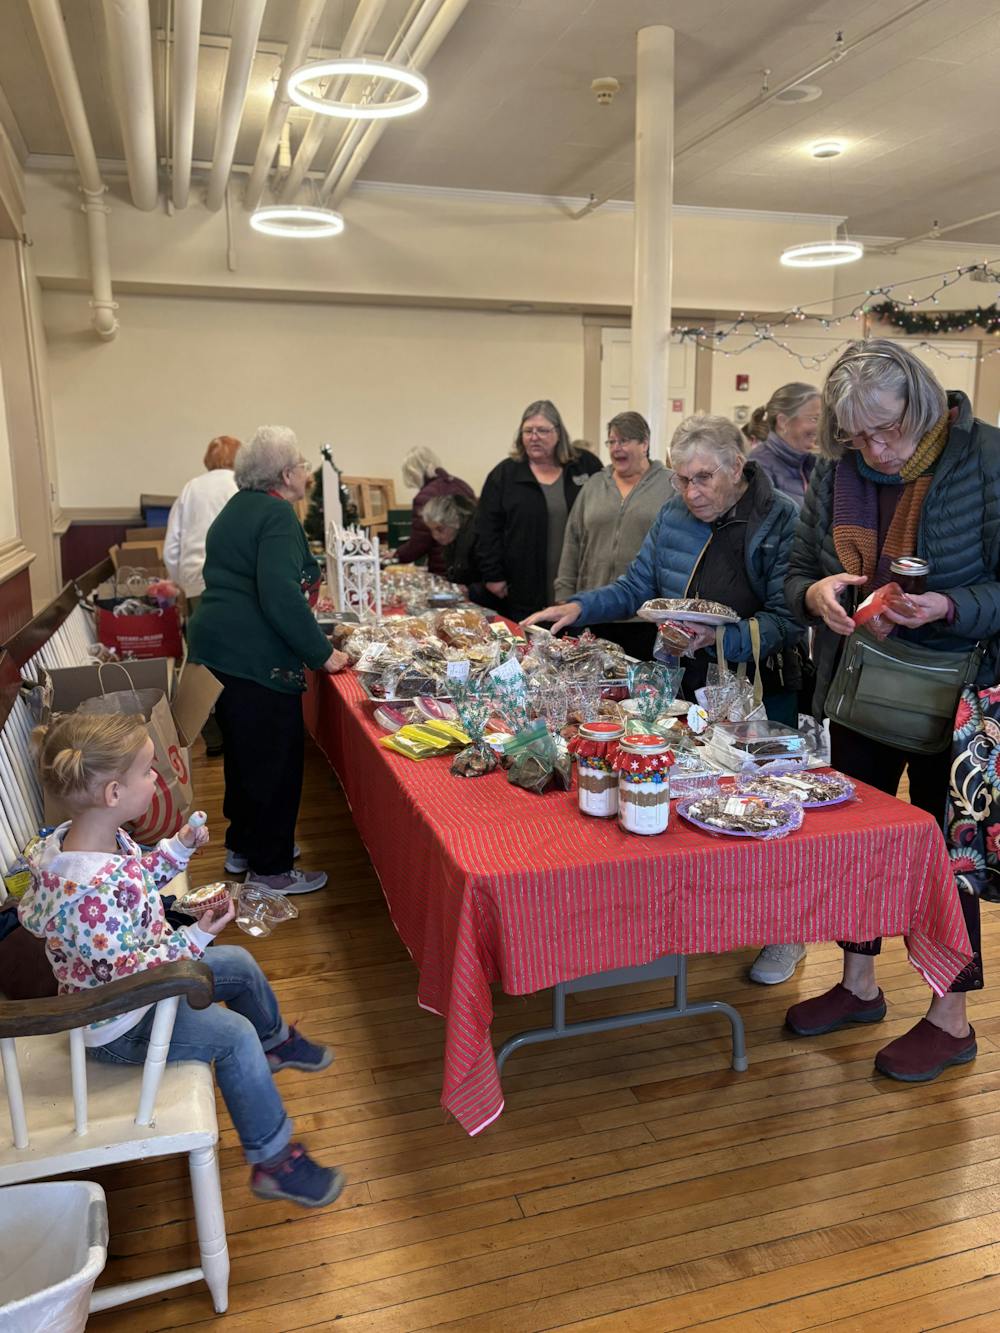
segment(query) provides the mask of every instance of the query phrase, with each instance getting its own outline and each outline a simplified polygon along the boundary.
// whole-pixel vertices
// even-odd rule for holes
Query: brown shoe
[[[977,1057],[977,1045],[975,1031],[971,1026],[968,1034],[962,1037],[954,1037],[924,1017],[911,1029],[878,1052],[875,1058],[875,1068],[890,1078],[911,1083],[932,1081],[950,1066],[969,1063]]]
[[[887,1012],[883,993],[880,989],[876,998],[868,1000],[862,999],[839,983],[822,995],[795,1004],[787,1012],[785,1022],[787,1027],[798,1035],[807,1036],[821,1035],[856,1023],[874,1023],[882,1020]]]

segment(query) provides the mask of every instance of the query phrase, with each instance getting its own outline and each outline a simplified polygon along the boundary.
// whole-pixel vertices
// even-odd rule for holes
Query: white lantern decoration
[[[326,558],[328,590],[335,601],[337,612],[355,612],[362,621],[379,618],[382,612],[379,549],[379,539],[356,526],[344,527],[334,521],[327,524]]]

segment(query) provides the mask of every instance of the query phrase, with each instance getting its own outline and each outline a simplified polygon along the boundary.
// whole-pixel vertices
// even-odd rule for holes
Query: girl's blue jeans
[[[167,1062],[198,1061],[214,1065],[217,1082],[249,1163],[262,1163],[276,1157],[290,1142],[292,1125],[276,1087],[266,1053],[287,1039],[288,1029],[281,1016],[277,999],[254,957],[242,947],[213,945],[202,958],[214,975],[216,999],[223,1002],[198,1011],[191,1008],[184,997],[179,1002]],[[155,1010],[151,1008],[134,1028],[105,1046],[89,1049],[92,1059],[117,1064],[142,1065],[145,1060]]]

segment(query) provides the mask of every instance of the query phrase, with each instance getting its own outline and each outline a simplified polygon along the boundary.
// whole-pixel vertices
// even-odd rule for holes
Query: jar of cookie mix
[[[569,742],[568,748],[577,761],[577,784],[579,810],[585,815],[601,818],[612,818],[618,813],[618,773],[612,764],[625,728],[620,722],[599,720],[580,724],[578,735]]]
[[[618,801],[618,817],[620,826],[628,832],[643,835],[661,834],[668,828],[670,807],[669,770],[675,759],[663,738],[655,735],[633,735],[621,740],[614,761],[619,780]]]

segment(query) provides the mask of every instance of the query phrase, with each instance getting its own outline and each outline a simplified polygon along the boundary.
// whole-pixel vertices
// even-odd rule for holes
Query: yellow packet
[[[430,745],[402,735],[402,731],[389,736],[381,737],[378,742],[382,746],[416,760],[421,760],[441,752],[439,747]]]

